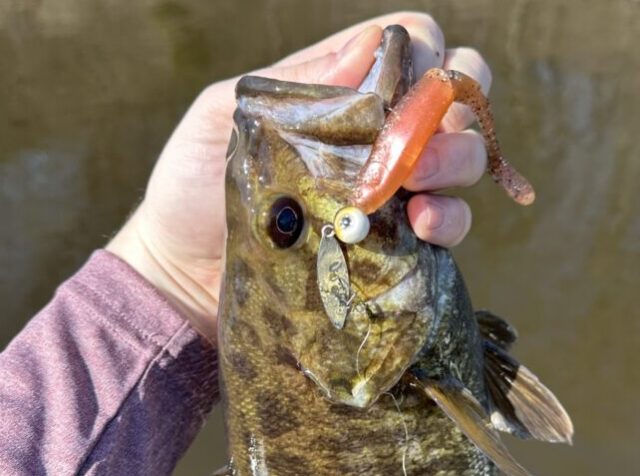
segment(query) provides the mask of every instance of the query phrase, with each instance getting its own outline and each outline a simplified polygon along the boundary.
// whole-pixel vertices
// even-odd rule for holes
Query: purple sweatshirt
[[[158,475],[170,474],[204,422],[218,396],[216,352],[170,305],[147,281],[120,259],[105,251],[96,251],[78,273],[61,285],[53,299],[0,354],[0,475]]]

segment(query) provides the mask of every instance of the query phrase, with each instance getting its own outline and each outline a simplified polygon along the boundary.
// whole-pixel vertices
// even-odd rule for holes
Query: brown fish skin
[[[370,146],[384,122],[384,101],[377,94],[246,78],[238,85],[237,127],[227,167],[226,188],[228,231],[225,278],[219,336],[225,412],[233,475],[389,475],[393,474],[494,475],[494,467],[437,406],[398,382],[410,366],[433,378],[451,374],[486,404],[481,340],[464,284],[448,252],[415,239],[405,213],[405,200],[396,196],[371,218],[371,234],[361,243],[344,247],[352,285],[362,306],[350,313],[343,330],[334,328],[324,310],[317,285],[316,260],[322,227],[347,203],[351,182],[370,151]],[[291,197],[303,208],[305,227],[297,243],[288,249],[276,249],[268,231],[270,208],[281,196]],[[407,72],[407,48],[401,47],[402,56],[388,61]],[[396,72],[392,77],[406,91],[407,74]],[[297,125],[291,115],[305,109],[305,123]],[[408,42],[404,32],[385,33],[393,46],[399,33]]]
[[[313,475],[360,474],[380,475],[403,474],[403,464],[407,474],[493,474],[490,463],[460,432],[437,406],[427,404],[401,387],[393,388],[389,394],[384,394],[371,406],[365,409],[332,403],[304,373],[289,336],[302,334],[305,323],[288,317],[272,304],[274,288],[260,286],[260,279],[255,279],[263,270],[233,259],[239,272],[233,278],[237,286],[247,285],[249,295],[243,294],[242,303],[225,293],[225,310],[242,305],[241,315],[248,319],[237,318],[222,335],[222,360],[227,426],[235,474]],[[481,388],[481,361],[461,362],[455,372],[470,387]],[[289,275],[293,281],[304,283],[314,278],[306,275],[314,266],[300,266],[301,272]],[[322,346],[335,332],[326,325],[316,338]],[[461,329],[438,332],[438,336],[464,334]],[[458,345],[446,347],[448,352],[459,352]],[[308,319],[314,321],[313,310],[309,310]],[[471,335],[469,340],[472,344],[479,337]],[[443,370],[453,365],[441,362]],[[320,314],[319,318],[329,322],[326,316]]]

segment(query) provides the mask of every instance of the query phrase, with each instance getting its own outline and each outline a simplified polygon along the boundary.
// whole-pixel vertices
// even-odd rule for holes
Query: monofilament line
[[[405,435],[405,443],[403,451],[402,460],[402,464],[403,476],[407,476],[406,463],[406,458],[408,450],[409,445],[409,441],[408,428],[406,422],[402,413],[398,402],[394,395],[390,392],[385,392],[385,394],[389,395],[393,401],[396,408],[400,417],[403,427]]]

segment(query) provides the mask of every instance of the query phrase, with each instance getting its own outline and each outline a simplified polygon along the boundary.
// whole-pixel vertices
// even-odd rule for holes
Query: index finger
[[[384,15],[364,21],[339,32],[311,46],[292,54],[275,64],[274,66],[285,66],[303,62],[311,58],[325,55],[338,50],[350,39],[368,26],[377,25],[383,28],[392,24],[399,24],[406,28],[412,40],[414,69],[415,77],[419,77],[429,68],[443,66],[445,51],[444,36],[439,26],[430,15],[416,12],[397,12],[390,14]]]

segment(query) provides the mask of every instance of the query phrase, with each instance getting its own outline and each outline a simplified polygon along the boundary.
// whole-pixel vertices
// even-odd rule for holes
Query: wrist
[[[107,245],[105,249],[117,256],[133,268],[160,292],[168,301],[197,331],[215,345],[217,315],[219,302],[217,296],[205,290],[202,285],[192,278],[184,268],[161,252],[150,240],[146,239],[140,225],[141,212],[140,207],[124,226]],[[215,279],[215,288],[219,287],[219,279]]]

